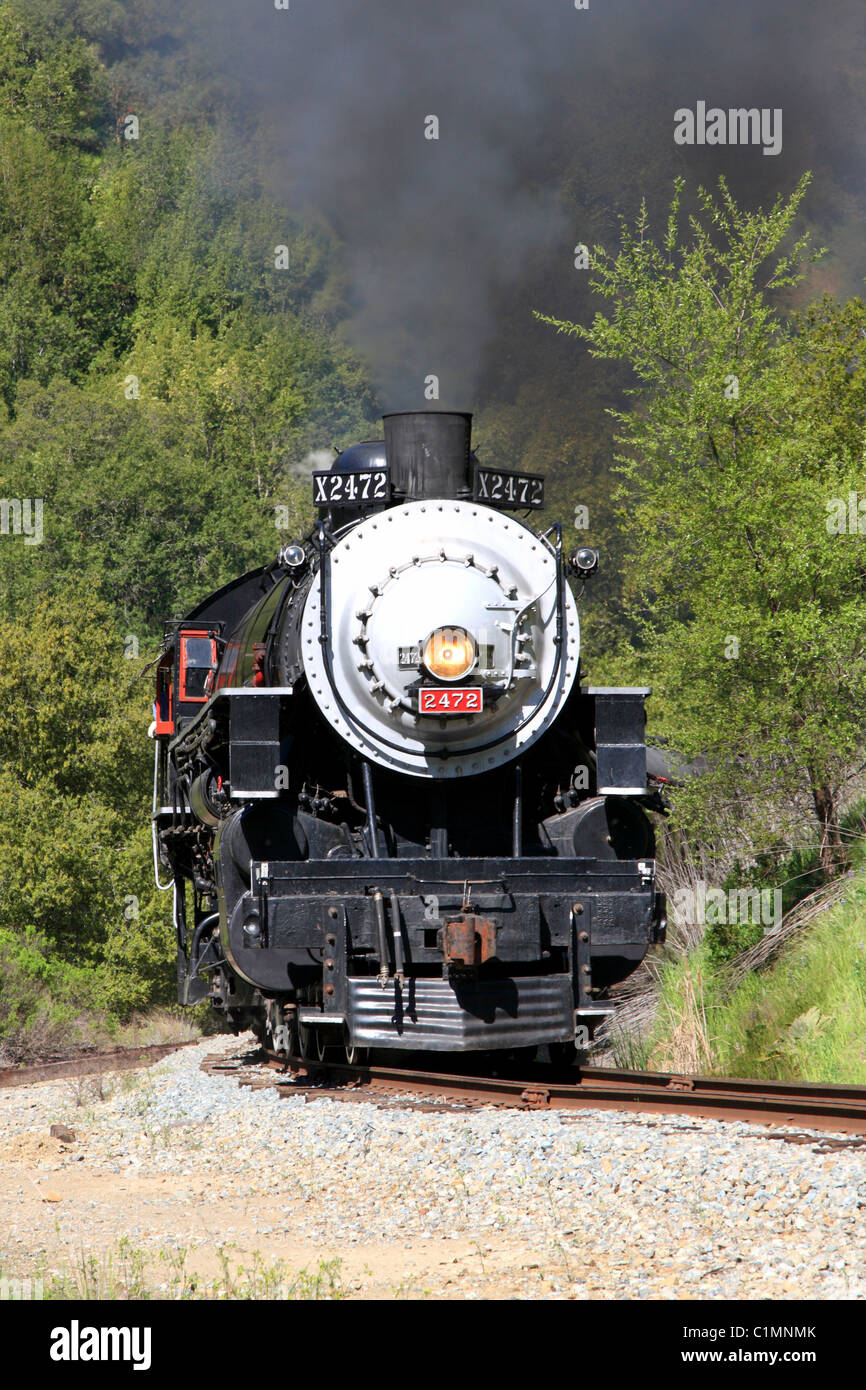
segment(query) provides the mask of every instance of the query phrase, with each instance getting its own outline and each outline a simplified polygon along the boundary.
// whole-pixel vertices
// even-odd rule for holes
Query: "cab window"
[[[179,695],[181,701],[206,701],[210,693],[211,678],[217,664],[217,649],[215,640],[205,634],[187,634],[181,636],[180,648]]]
[[[172,674],[173,652],[168,652],[162,659],[157,669],[156,690],[156,698],[154,706],[154,712],[156,724],[155,735],[170,735],[175,732],[173,720],[172,705]]]

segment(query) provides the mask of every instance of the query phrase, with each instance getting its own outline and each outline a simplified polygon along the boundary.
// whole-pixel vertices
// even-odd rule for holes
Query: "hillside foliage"
[[[128,18],[121,6],[94,0],[71,17],[67,5],[3,5],[0,21],[0,496],[25,511],[9,511],[0,540],[0,977],[0,1039],[12,1040],[46,1011],[72,1025],[77,1010],[96,1008],[119,1013],[174,992],[169,904],[154,886],[148,818],[153,745],[145,738],[153,693],[141,670],[159,649],[163,624],[229,578],[272,557],[287,534],[310,519],[303,463],[310,451],[368,434],[377,409],[363,366],[340,341],[336,244],[322,224],[290,217],[266,200],[253,171],[239,168],[218,129],[193,111],[188,120],[162,121],[147,139],[125,140],[105,56],[123,57]],[[275,245],[290,247],[289,269],[276,268]]]
[[[654,237],[645,207],[633,228],[624,224],[617,254],[596,247],[594,283],[603,305],[588,325],[547,318],[552,327],[587,344],[592,356],[626,362],[632,372],[628,409],[616,410],[619,517],[625,542],[626,591],[633,604],[635,661],[663,704],[663,730],[686,759],[704,758],[707,770],[677,792],[676,819],[705,842],[763,849],[810,831],[828,874],[841,865],[841,808],[860,787],[866,701],[866,591],[859,501],[863,491],[866,436],[866,303],[823,300],[803,311],[785,314],[779,293],[799,284],[809,260],[808,238],[793,236],[793,224],[809,180],[805,177],[789,198],[779,197],[770,210],[739,208],[722,179],[717,192],[699,191],[700,214],[683,217],[678,184],[661,237]]]

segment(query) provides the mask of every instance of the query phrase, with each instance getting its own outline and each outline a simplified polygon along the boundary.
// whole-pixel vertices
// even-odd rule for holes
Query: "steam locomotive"
[[[559,523],[538,531],[529,523],[545,500],[542,477],[481,464],[471,448],[471,414],[425,410],[384,415],[384,440],[352,445],[312,478],[318,521],[307,536],[284,546],[277,559],[225,585],[170,627],[156,669],[153,835],[157,883],[173,890],[180,1002],[191,1005],[208,998],[236,1029],[252,1027],[278,1053],[358,1061],[370,1048],[449,1053],[538,1049],[566,1056],[612,1009],[609,988],[629,975],[664,932],[664,900],[657,890],[645,744],[644,689],[586,688],[580,682],[580,621],[571,582],[585,583],[599,557],[585,547],[565,557]]]

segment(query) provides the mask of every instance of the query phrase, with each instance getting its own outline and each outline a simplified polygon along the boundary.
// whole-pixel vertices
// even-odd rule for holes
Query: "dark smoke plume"
[[[866,168],[864,46],[859,0],[821,7],[810,0],[731,0],[720,6],[690,0],[592,0],[586,11],[565,0],[295,0],[279,11],[267,0],[187,0],[178,11],[191,57],[221,81],[266,174],[269,191],[295,212],[314,207],[339,235],[353,311],[347,331],[369,361],[388,409],[422,406],[425,377],[438,376],[443,407],[471,407],[481,379],[526,363],[541,330],[530,320],[532,306],[569,317],[589,310],[585,279],[574,267],[574,246],[600,238],[613,244],[617,213],[633,216],[642,195],[661,213],[677,171],[693,185],[725,173],[738,196],[763,204],[791,189],[806,166],[817,172],[806,215],[840,250],[826,274],[826,288],[857,292],[866,267],[858,231]],[[759,148],[681,147],[673,143],[674,111],[701,100],[710,106],[782,108],[784,137],[781,154],[767,158]],[[424,139],[427,116],[439,120],[439,140]]]

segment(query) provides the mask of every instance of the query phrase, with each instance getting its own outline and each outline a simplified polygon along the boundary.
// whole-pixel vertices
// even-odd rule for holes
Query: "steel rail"
[[[198,1038],[183,1042],[117,1049],[109,1052],[87,1052],[71,1058],[56,1061],[31,1064],[21,1064],[0,1070],[0,1089],[28,1085],[60,1079],[67,1076],[76,1077],[128,1070],[154,1063],[182,1048],[200,1043],[204,1039]]]
[[[427,1072],[420,1070],[373,1065],[361,1066],[268,1054],[269,1064],[292,1072],[293,1077],[280,1087],[286,1094],[343,1086],[378,1093],[400,1093],[475,1104],[490,1104],[528,1109],[615,1110],[696,1117],[777,1126],[800,1126],[822,1131],[866,1136],[866,1087],[764,1081],[742,1078],[684,1076],[671,1073],[649,1073],[592,1067],[577,1071],[576,1079],[564,1079],[561,1070],[537,1067],[529,1077],[517,1078]]]

